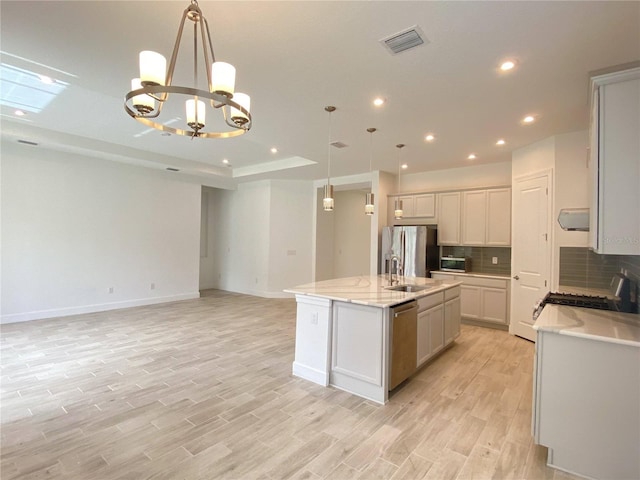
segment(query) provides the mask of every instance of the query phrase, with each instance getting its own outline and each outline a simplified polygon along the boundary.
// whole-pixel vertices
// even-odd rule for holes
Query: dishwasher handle
[[[418,305],[416,301],[412,301],[393,307],[394,317],[395,319],[399,316],[418,309]]]

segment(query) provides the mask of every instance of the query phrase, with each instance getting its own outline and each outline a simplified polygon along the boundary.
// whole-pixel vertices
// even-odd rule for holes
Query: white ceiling
[[[213,140],[160,135],[158,131],[136,136],[147,129],[124,112],[123,99],[138,68],[138,52],[149,48],[170,57],[180,18],[189,1],[95,1],[1,1],[1,61],[70,83],[69,87],[42,112],[17,119],[10,108],[2,106],[2,133],[5,140],[29,139],[45,147],[159,168],[176,167],[184,174],[198,175],[204,183],[247,181],[263,178],[318,179],[326,176],[328,129],[327,105],[335,105],[332,140],[344,141],[349,148],[332,150],[332,177],[365,173],[369,168],[369,127],[379,128],[374,135],[374,169],[397,171],[397,143],[407,144],[401,154],[409,173],[510,160],[511,151],[555,134],[584,129],[588,126],[588,78],[591,71],[640,60],[640,2],[548,2],[526,1],[490,2],[417,2],[199,1],[200,7],[209,22],[217,59],[231,62],[237,67],[236,88],[252,95],[253,128],[246,135],[233,139]],[[391,56],[378,40],[417,24],[431,43]],[[239,176],[268,166],[276,168],[298,157],[318,162],[314,165]],[[515,58],[518,68],[507,74],[498,71],[501,60]],[[522,126],[519,121],[528,113],[539,117],[534,125]],[[373,107],[372,98],[378,95],[388,99],[382,108]],[[187,49],[180,55],[186,71],[191,55]],[[434,144],[423,141],[428,131],[437,135]],[[495,146],[498,137],[506,139],[506,146]],[[479,157],[475,161],[466,159],[472,151]],[[222,165],[223,158],[230,160],[232,168]],[[272,145],[280,149],[276,155],[269,152]]]

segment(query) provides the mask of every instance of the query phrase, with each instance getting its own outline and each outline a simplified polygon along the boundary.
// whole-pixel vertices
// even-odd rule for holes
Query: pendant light
[[[395,219],[403,219],[403,201],[396,197],[394,208],[394,215]],[[406,145],[402,144],[397,144],[396,146],[398,149],[398,193],[400,193],[401,168],[400,153],[401,149]]]
[[[333,211],[334,207],[333,187],[330,183],[330,175],[331,153],[331,114],[336,110],[336,106],[326,106],[325,109],[329,114],[329,126],[328,155],[328,166],[327,183],[324,187],[323,203],[323,207],[324,211]]]
[[[366,194],[365,207],[365,214],[371,217],[374,213],[374,192],[370,192]],[[370,176],[372,176],[372,168],[373,146],[373,134],[377,129],[372,127],[371,128],[367,128],[367,130],[370,134]]]

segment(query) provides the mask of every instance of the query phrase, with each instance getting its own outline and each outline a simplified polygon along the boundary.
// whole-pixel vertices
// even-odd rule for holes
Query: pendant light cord
[[[331,154],[331,132],[332,134],[331,119],[332,113],[333,112],[329,111],[329,127],[328,154],[328,166],[327,183],[329,186],[330,182],[330,174]]]

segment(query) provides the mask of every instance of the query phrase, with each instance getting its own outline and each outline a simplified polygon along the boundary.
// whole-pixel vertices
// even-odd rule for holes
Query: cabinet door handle
[[[520,277],[517,275],[516,275],[512,277],[513,279],[518,280],[519,280]]]

